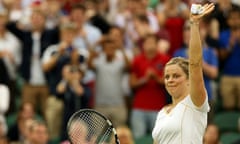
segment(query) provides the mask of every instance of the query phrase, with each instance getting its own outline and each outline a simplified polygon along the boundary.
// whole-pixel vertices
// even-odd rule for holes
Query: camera
[[[71,53],[73,51],[73,47],[71,46],[70,46],[66,49],[68,53]]]

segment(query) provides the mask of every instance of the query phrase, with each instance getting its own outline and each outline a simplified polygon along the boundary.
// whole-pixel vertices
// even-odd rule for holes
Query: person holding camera
[[[42,66],[47,78],[48,86],[49,84],[50,92],[51,96],[48,98],[47,103],[46,120],[49,127],[50,135],[51,133],[50,137],[53,138],[60,136],[61,123],[62,122],[58,119],[62,117],[62,113],[64,108],[63,104],[64,102],[64,97],[58,94],[57,90],[57,86],[59,82],[63,79],[62,76],[61,72],[67,64],[73,65],[77,67],[81,65],[84,60],[83,56],[80,55],[78,49],[72,45],[73,41],[76,36],[76,25],[70,22],[65,22],[67,23],[63,23],[60,27],[60,41],[58,44],[49,46],[44,52],[42,62]]]
[[[71,64],[64,66],[62,72],[62,79],[58,84],[56,89],[57,93],[57,95],[61,97],[63,100],[64,105],[63,114],[63,119],[62,127],[61,140],[67,140],[67,132],[66,126],[67,128],[67,123],[72,114],[76,111],[82,108],[86,108],[87,106],[88,97],[85,97],[88,95],[86,95],[84,86],[82,83],[83,73],[78,66]]]

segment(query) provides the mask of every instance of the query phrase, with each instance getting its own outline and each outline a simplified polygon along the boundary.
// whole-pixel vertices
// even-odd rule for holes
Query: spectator
[[[240,9],[240,7],[237,5],[231,2],[233,1],[230,0],[217,0],[214,11],[210,15],[211,18],[217,19],[220,25],[219,30],[220,32],[226,30],[230,28],[229,23],[228,25],[228,20],[227,20],[229,16],[231,10],[234,9]]]
[[[100,42],[101,44],[103,49],[103,53],[100,53],[98,57],[92,52],[89,59],[89,67],[95,71],[96,73],[96,85],[95,90],[96,94],[95,107],[96,110],[102,113],[109,118],[110,118],[115,126],[121,125],[126,123],[127,118],[127,114],[126,107],[124,100],[124,95],[122,87],[122,81],[123,75],[125,70],[127,70],[129,65],[129,61],[127,57],[123,48],[121,48],[123,59],[118,57],[116,54],[117,46],[114,40],[108,36],[105,36]]]
[[[46,17],[46,28],[49,29],[53,29],[57,27],[58,27],[58,26],[63,18],[66,17],[63,14],[62,10],[61,12],[61,2],[60,4],[59,0],[44,0],[41,4],[40,6],[44,13],[45,13]]]
[[[108,35],[112,38],[115,43],[117,48],[116,53],[117,57],[124,59],[124,57],[122,53],[122,50],[125,51],[127,58],[128,56],[129,62],[130,63],[131,63],[134,56],[139,51],[137,47],[135,53],[134,50],[126,48],[124,42],[124,30],[121,28],[117,26],[112,26],[110,30]],[[127,122],[129,119],[129,115],[131,111],[131,104],[132,96],[131,98],[132,93],[131,89],[129,85],[129,71],[125,71],[124,74],[122,81],[122,86],[124,94],[124,97],[127,108],[128,113],[128,117]]]
[[[161,30],[157,32],[158,38],[159,36],[158,45],[158,50],[160,53],[168,55],[171,44],[170,41],[170,36],[167,30],[163,28],[161,29],[159,29]]]
[[[203,139],[203,144],[220,144],[220,135],[218,127],[214,124],[209,124],[206,129]]]
[[[162,29],[167,29],[165,30],[169,33],[171,46],[168,52],[169,55],[172,56],[176,49],[180,48],[182,46],[183,40],[183,35],[182,37],[184,23],[186,19],[187,19],[189,15],[189,11],[187,6],[186,3],[185,3],[180,0],[174,0],[168,1],[170,0],[166,0],[164,1],[159,3],[158,7],[157,8],[157,13],[159,24]]]
[[[133,60],[132,65],[132,69],[130,77],[130,86],[132,87],[134,95],[133,102],[132,112],[131,117],[131,125],[133,132],[134,138],[139,138],[147,134],[148,130],[152,130],[154,126],[155,120],[158,112],[166,103],[166,95],[163,83],[163,70],[164,66],[169,59],[168,56],[158,53],[157,46],[158,37],[154,34],[150,34],[145,37],[143,44],[143,53],[137,56]],[[149,102],[146,102],[146,98],[147,100]]]
[[[11,141],[10,144],[29,144],[30,140],[30,136],[31,134],[30,129],[35,121],[36,120],[31,119],[27,119],[24,124],[22,128],[21,134],[22,138],[21,136],[21,141],[13,141],[15,142]]]
[[[71,21],[77,25],[77,35],[74,42],[74,46],[79,49],[83,49],[88,50],[89,47],[93,47],[94,44],[99,40],[100,40],[102,34],[101,33],[99,29],[94,26],[93,26],[85,21],[86,19],[86,7],[82,4],[78,4],[73,6],[71,11],[70,16]]]
[[[21,6],[24,8],[26,8],[30,6],[35,3],[38,4],[39,4],[44,0],[18,0],[21,2]]]
[[[5,120],[5,115],[9,108],[10,102],[10,93],[9,89],[6,85],[0,84],[0,117]]]
[[[116,46],[117,50],[117,55],[121,57],[122,58],[124,58],[121,51],[124,50],[127,56],[130,60],[133,58],[133,54],[134,55],[132,50],[131,49],[127,49],[124,44],[124,30],[121,28],[117,26],[111,26],[110,30],[109,31],[108,36],[111,37],[111,38],[114,42]]]
[[[221,77],[220,78],[220,93],[222,97],[223,103],[223,108],[226,110],[234,110],[235,108],[240,109],[240,94],[239,96],[240,90],[240,66],[238,62],[239,62],[240,58],[239,59],[240,51],[240,10],[238,9],[232,9],[229,13],[227,21],[230,28],[226,30],[221,32],[219,40],[220,44],[220,56],[221,60],[225,62],[224,63]]]
[[[34,119],[36,115],[35,116],[35,111],[33,105],[30,103],[23,103],[20,107],[17,115],[17,119],[15,123],[9,127],[8,136],[10,142],[24,142],[26,139],[26,132],[25,134],[26,128],[26,121],[31,120],[29,119]]]
[[[83,57],[79,55],[79,52],[77,48],[72,45],[74,39],[77,33],[77,29],[75,24],[71,22],[65,22],[67,23],[63,23],[60,27],[60,39],[61,39],[59,43],[54,45],[50,45],[44,52],[42,60],[42,64],[43,68],[44,71],[47,76],[47,79],[50,90],[50,96],[47,101],[47,118],[46,120],[48,124],[50,132],[50,138],[56,137],[60,135],[61,124],[62,126],[61,120],[58,118],[62,119],[63,103],[63,97],[58,97],[57,89],[56,88],[58,83],[61,81],[62,77],[61,71],[65,65],[72,63],[78,67],[80,66],[81,62],[83,62]]]
[[[41,58],[45,49],[50,45],[58,42],[58,30],[45,30],[45,16],[42,11],[38,9],[34,9],[31,16],[31,30],[21,30],[22,27],[20,23],[12,23],[8,25],[8,29],[18,37],[22,43],[22,49],[21,53],[23,56],[22,61],[20,67],[20,74],[23,79],[24,83],[22,93],[22,102],[31,102],[37,110],[39,104],[40,106],[40,111],[43,116],[45,115],[46,100],[49,94],[48,87],[46,82],[46,78],[43,71],[41,64]]]
[[[159,31],[159,27],[158,23],[157,18],[153,12],[149,11],[148,10],[144,0],[127,0],[126,2],[126,6],[124,11],[121,11],[116,15],[114,24],[124,29],[125,31],[125,46],[127,49],[131,49],[135,48],[135,43],[139,38],[140,37],[137,32],[134,25],[134,18],[137,16],[142,15],[146,17],[148,22],[146,23],[149,23],[150,27],[154,33]]]
[[[99,10],[99,5],[103,2],[99,0],[87,0],[89,1],[84,1],[84,5],[85,5],[87,9],[86,12],[87,21],[98,28],[100,29],[103,34],[107,34],[108,33],[110,28],[110,24],[104,16],[102,16]]]
[[[62,8],[66,14],[69,14],[72,8],[72,6],[76,5],[83,1],[84,0],[60,0],[58,1],[62,4]]]
[[[142,45],[144,37],[149,34],[155,34],[155,32],[159,38],[158,41],[158,50],[159,52],[167,55],[170,47],[169,37],[167,31],[163,30],[158,31],[157,33],[153,30],[149,23],[147,16],[143,15],[138,15],[134,17],[134,27],[138,35],[138,39],[136,39],[136,44],[137,42],[139,49],[140,47],[140,51],[142,51]]]
[[[7,125],[3,117],[0,115],[0,144],[8,144],[7,135]]]
[[[48,131],[47,126],[44,122],[40,121],[33,121],[33,122],[30,127],[29,130],[30,133],[29,138],[29,143],[32,144],[48,144],[49,140],[49,135]]]
[[[200,33],[202,41],[203,51],[203,67],[204,81],[205,85],[208,95],[208,99],[210,104],[213,105],[214,101],[214,95],[213,97],[214,90],[211,85],[212,81],[216,79],[218,75],[218,58],[214,50],[207,45],[205,40],[206,40],[207,31],[207,27],[206,23],[202,22],[200,28]],[[174,57],[178,57],[178,56],[186,58],[188,58],[188,51],[190,36],[190,26],[189,21],[186,21],[185,25],[184,26],[184,30],[183,34],[184,40],[184,47],[183,47],[179,49],[174,53]],[[209,120],[211,120],[213,116],[213,110],[212,108],[211,117],[209,117]]]
[[[30,7],[26,7],[25,11],[24,9],[23,9],[21,1],[23,0],[15,0],[17,1],[11,0],[3,0],[2,2],[4,7],[7,9],[8,9],[9,19],[11,21],[17,21],[23,18],[23,16],[25,16],[25,20],[26,20],[30,17],[28,17],[30,13],[29,14],[30,10]],[[26,17],[27,15],[27,19]]]
[[[33,123],[34,125],[35,119],[27,119],[25,122],[24,127],[24,131],[23,129],[22,134],[24,137],[24,141],[23,142],[24,144],[28,144],[30,141],[30,139],[31,133],[30,128],[31,130]],[[21,142],[16,142],[16,144],[19,144],[17,143],[21,144]]]
[[[130,64],[131,62],[134,54],[133,50],[125,48],[124,41],[124,33],[123,29],[117,26],[112,26],[110,29],[108,36],[111,37],[114,42],[116,46],[116,53],[117,57],[118,57],[124,60],[124,56],[122,52],[123,51],[125,52],[127,57],[128,57],[129,61]],[[132,95],[130,86],[129,85],[129,71],[125,71],[123,77],[122,81],[122,85],[124,96],[125,101],[128,109],[128,116],[129,116],[131,108],[131,95]]]
[[[100,30],[85,21],[86,19],[86,8],[84,5],[80,4],[77,4],[73,6],[71,11],[70,14],[71,21],[77,25],[77,35],[73,43],[74,47],[76,47],[81,53],[83,55],[86,57],[88,57],[89,53],[88,54],[88,49],[94,46],[100,39],[102,35]],[[95,79],[94,73],[91,71],[86,71],[83,81],[85,84],[89,84],[93,82]],[[97,48],[100,52],[100,47],[98,47]]]
[[[142,52],[142,45],[141,43],[145,36],[149,34],[153,34],[154,32],[154,31],[150,25],[148,19],[146,15],[138,15],[133,18],[134,23],[134,27],[136,31],[138,36],[136,40],[133,41],[138,42],[139,45],[137,46],[139,46]]]
[[[16,90],[17,90],[16,86],[17,70],[18,67],[21,62],[21,46],[19,40],[10,32],[6,29],[6,27],[8,20],[7,14],[7,10],[3,9],[0,9],[0,56],[0,65],[1,69],[0,76],[1,74],[0,83],[7,85],[10,90],[10,112],[13,112],[15,109],[15,97],[17,93]]]
[[[83,75],[83,73],[79,68],[78,66],[70,65],[65,65],[62,71],[62,78],[61,82],[58,83],[57,88],[57,94],[63,97],[64,105],[63,119],[62,130],[61,139],[62,141],[67,140],[68,137],[67,132],[67,124],[69,120],[69,119],[72,115],[75,112],[82,108],[87,108],[88,104],[87,102],[88,102],[85,92],[83,85],[81,84]]]

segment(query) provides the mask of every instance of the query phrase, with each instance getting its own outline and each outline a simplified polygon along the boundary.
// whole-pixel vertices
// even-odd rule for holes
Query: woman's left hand
[[[190,17],[190,21],[193,22],[199,22],[203,16],[204,17],[206,15],[207,15],[212,11],[213,11],[215,6],[214,3],[209,3],[211,4],[206,4],[202,6],[202,10],[200,14],[192,14],[191,12]]]

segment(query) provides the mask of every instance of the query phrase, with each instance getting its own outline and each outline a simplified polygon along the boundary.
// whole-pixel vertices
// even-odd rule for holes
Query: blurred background
[[[171,98],[164,88],[163,77],[164,66],[170,58],[179,56],[188,58],[188,42],[190,37],[189,14],[189,10],[192,3],[204,4],[210,1],[198,0],[0,0],[0,144],[50,144],[69,143],[68,140],[66,124],[71,115],[76,111],[83,108],[92,108],[102,113],[109,118],[117,129],[121,144],[152,144],[151,134],[158,111],[165,105],[171,103]],[[203,72],[209,103],[211,107],[209,114],[208,125],[204,137],[204,144],[240,144],[240,138],[240,10],[240,0],[210,0],[216,4],[215,10],[200,23],[200,32],[202,40],[203,54]]]

